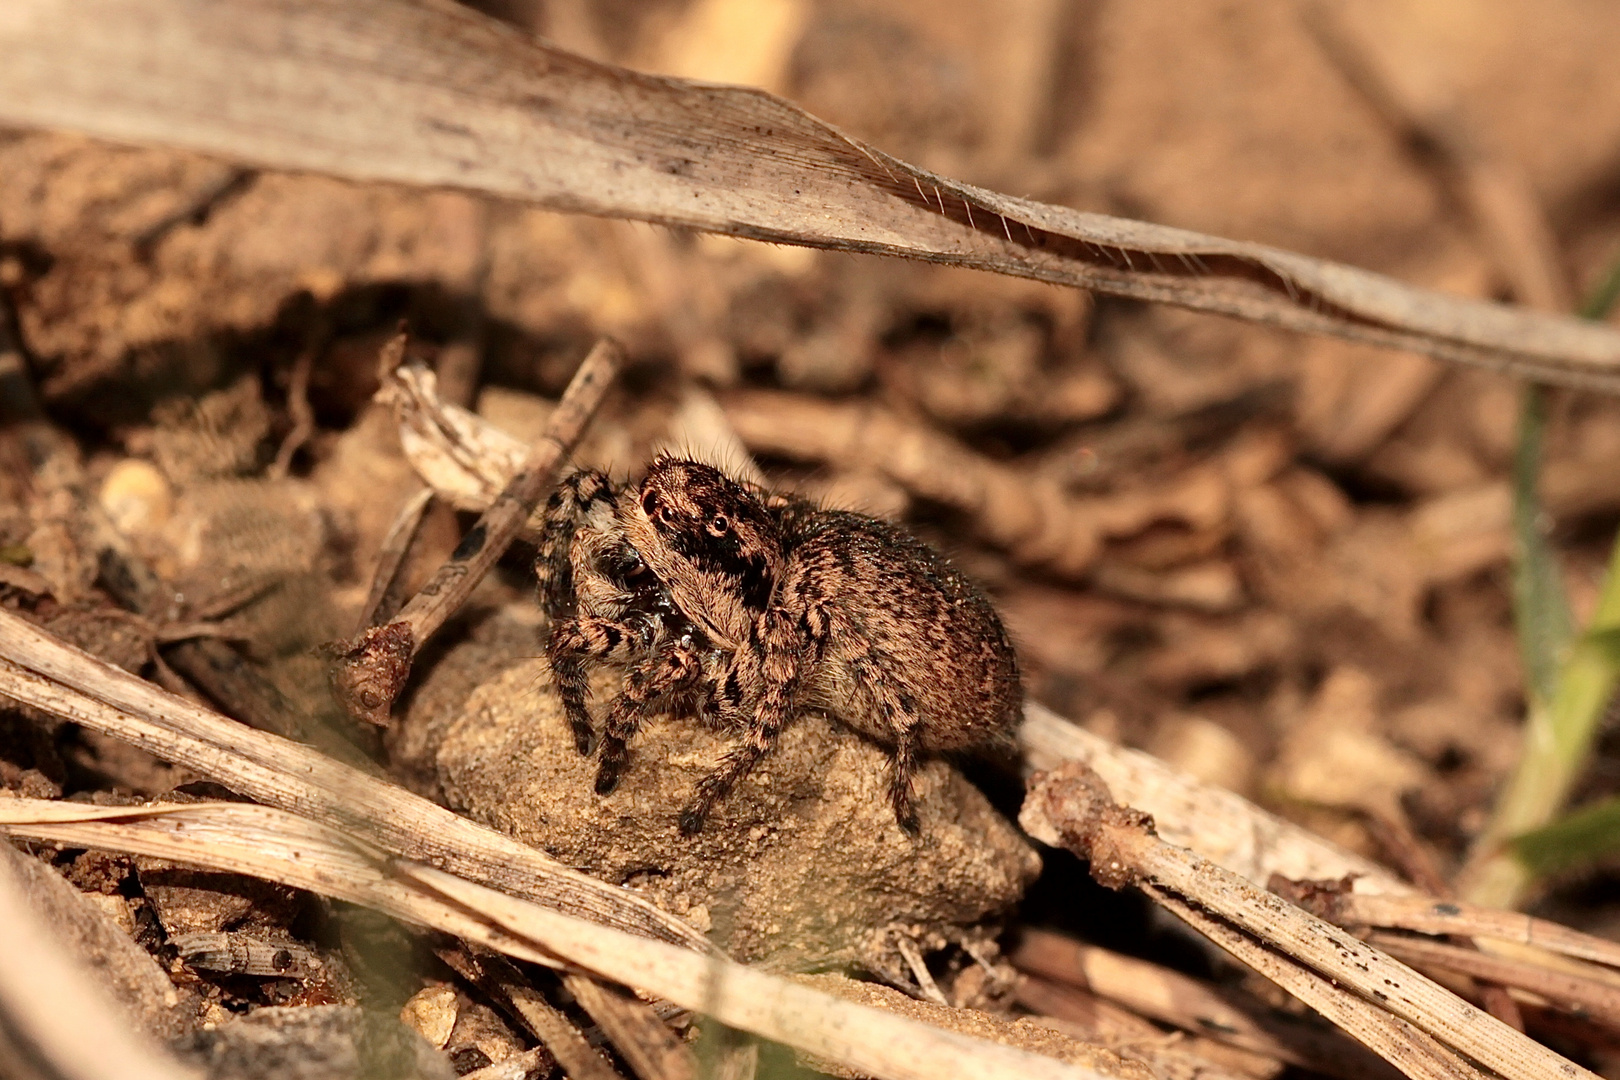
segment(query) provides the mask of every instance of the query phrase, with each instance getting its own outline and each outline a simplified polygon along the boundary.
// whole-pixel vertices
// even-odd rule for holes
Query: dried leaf
[[[106,138],[180,146],[273,168],[320,171],[343,177],[475,190],[565,210],[679,225],[761,240],[918,258],[1076,286],[1421,352],[1571,385],[1620,387],[1620,333],[1602,326],[1418,290],[1368,272],[1267,247],[1035,203],[939,177],[861,144],[782,100],[760,91],[643,75],[584,60],[459,6],[384,0],[10,0],[0,22],[0,123],[77,129]]]

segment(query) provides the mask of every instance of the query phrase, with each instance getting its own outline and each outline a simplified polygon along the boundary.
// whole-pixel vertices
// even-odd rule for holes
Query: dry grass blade
[[[1593,1075],[1344,931],[1192,853],[1158,839],[1145,815],[1116,804],[1097,775],[1085,766],[1072,763],[1035,780],[1020,819],[1027,831],[1045,842],[1060,844],[1091,860],[1094,876],[1115,887],[1137,882],[1163,904],[1165,896],[1183,905],[1195,905],[1206,920],[1215,920],[1326,979],[1508,1078]]]
[[[390,605],[386,603],[428,508],[434,496],[432,488],[422,488],[403,505],[382,542],[369,591],[361,610],[356,633],[360,633],[391,613]]]
[[[1357,894],[1339,894],[1322,897],[1326,909],[1316,913],[1344,927],[1357,925],[1409,930],[1427,934],[1481,937],[1527,946],[1612,967],[1620,967],[1620,944],[1576,931],[1556,923],[1515,912],[1484,908],[1456,901],[1443,901],[1425,897],[1378,896]]]
[[[1567,973],[1552,971],[1521,961],[1414,936],[1376,931],[1364,937],[1369,943],[1409,964],[1447,970],[1500,985],[1526,990],[1612,1029],[1620,1029],[1620,988]]]
[[[583,360],[539,439],[447,560],[391,621],[363,632],[349,646],[334,670],[333,683],[337,698],[355,718],[386,726],[393,702],[408,679],[412,659],[463,602],[513,540],[542,498],[547,494],[615,378],[623,361],[623,349],[615,342],[603,338]],[[396,354],[402,349],[401,334],[384,353]]]
[[[1328,978],[1274,950],[1173,892],[1149,886],[1146,890],[1153,899],[1238,959],[1343,1029],[1414,1080],[1483,1080],[1488,1075],[1430,1034],[1371,1003],[1347,993]]]
[[[728,1025],[779,1041],[882,1080],[937,1080],[937,1076],[967,1072],[987,1080],[1096,1080],[1102,1073],[936,1028],[877,1009],[849,1003],[783,978],[564,915],[418,864],[381,859],[333,831],[280,810],[239,804],[203,803],[163,807],[108,808],[13,798],[0,803],[0,827],[14,835],[155,856],[205,868],[252,874],[377,907],[406,920],[439,929],[518,958],[538,962],[563,962],[714,1017]]]
[[[409,923],[432,927],[536,963],[559,966],[558,957],[534,947],[514,946],[460,906],[397,881],[389,871],[389,858],[328,828],[277,809],[246,804],[208,803],[122,808],[105,808],[16,798],[0,803],[0,828],[17,837],[148,855],[212,870],[252,875],[376,909]]]
[[[948,180],[881,154],[765,92],[646,76],[583,60],[458,7],[369,0],[11,0],[0,28],[0,123],[77,129],[116,140],[181,146],[270,167],[488,192],[567,210],[682,225],[764,240],[920,258],[1056,282],[1403,348],[1568,384],[1620,387],[1620,334],[1604,327],[1416,290],[1368,272],[1271,248],[1034,203]]]
[[[156,1045],[132,1032],[127,1015],[117,1008],[92,973],[72,963],[56,946],[51,933],[29,905],[23,884],[8,860],[0,859],[0,954],[6,961],[0,964],[0,1074],[20,1079],[97,1080],[113,1075],[135,1080],[195,1080],[198,1074],[163,1054]]]
[[[605,924],[707,950],[708,942],[687,924],[633,895],[554,862],[542,853],[456,815],[401,788],[331,760],[304,746],[247,728],[62,643],[13,614],[0,611],[0,694],[133,744],[269,806],[283,807],[353,834],[384,851],[432,864]]]
[[[1132,806],[1152,815],[1159,833],[1166,841],[1195,852],[1255,884],[1264,885],[1275,873],[1294,880],[1354,878],[1357,891],[1382,894],[1411,894],[1411,888],[1384,869],[1262,809],[1231,791],[1192,779],[1147,754],[1116,745],[1068,721],[1037,703],[1028,703],[1017,735],[1027,770],[1053,770],[1068,761],[1084,762],[1099,774],[1122,805]]]

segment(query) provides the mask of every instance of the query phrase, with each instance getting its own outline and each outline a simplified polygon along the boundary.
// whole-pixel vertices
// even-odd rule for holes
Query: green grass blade
[[[1620,850],[1620,795],[1582,808],[1549,825],[1515,838],[1510,844],[1511,851],[1530,874],[1537,878],[1590,864]]]
[[[1544,711],[1537,708],[1551,701],[1556,693],[1559,668],[1572,633],[1572,621],[1557,559],[1548,541],[1537,490],[1546,417],[1545,390],[1537,384],[1526,385],[1522,399],[1518,437],[1512,471],[1514,548],[1513,573],[1515,623],[1530,693],[1533,716]]]
[[[1546,539],[1537,489],[1545,424],[1544,390],[1532,384],[1525,389],[1513,470],[1514,596],[1516,626],[1527,679],[1525,741],[1519,762],[1459,879],[1459,892],[1474,903],[1505,908],[1517,906],[1535,879],[1543,857],[1535,838],[1559,814],[1589,756],[1593,738],[1620,675],[1620,648],[1620,536],[1615,548],[1592,623],[1582,635],[1572,638],[1572,623],[1556,557]],[[1580,310],[1585,318],[1603,319],[1620,298],[1620,264],[1618,260]],[[1563,847],[1544,856],[1551,862],[1572,857],[1573,841],[1560,832],[1555,838]]]

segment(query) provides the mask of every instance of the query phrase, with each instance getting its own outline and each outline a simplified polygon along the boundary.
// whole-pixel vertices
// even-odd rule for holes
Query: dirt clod
[[[592,874],[633,887],[707,931],[738,960],[794,968],[861,962],[872,930],[900,921],[932,927],[968,925],[1006,910],[1040,870],[1038,856],[973,786],[945,762],[931,761],[916,773],[920,835],[913,841],[897,827],[886,796],[886,753],[821,717],[803,716],[785,732],[778,749],[716,809],[701,834],[683,839],[675,821],[697,781],[729,744],[727,739],[687,721],[661,720],[648,725],[633,743],[631,765],[613,795],[594,794],[595,762],[580,756],[542,664],[523,664],[475,689],[437,752],[439,780],[452,806]]]

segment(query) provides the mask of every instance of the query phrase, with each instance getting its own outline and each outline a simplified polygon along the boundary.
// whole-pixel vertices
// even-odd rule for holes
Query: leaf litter
[[[401,599],[427,579],[535,441],[577,361],[602,333],[622,339],[634,366],[587,432],[578,460],[629,472],[658,445],[741,445],[772,482],[911,521],[997,595],[1028,666],[1034,705],[1020,735],[1026,769],[1087,759],[1161,834],[1253,882],[1358,879],[1352,899],[1416,906],[1349,917],[1395,955],[1514,987],[1529,1029],[1606,1072],[1601,997],[1605,968],[1601,941],[1553,959],[1552,930],[1518,932],[1501,912],[1461,925],[1430,921],[1368,810],[1396,820],[1443,869],[1460,857],[1512,762],[1524,687],[1506,611],[1514,386],[1435,356],[1591,387],[1612,383],[1613,331],[1475,302],[1528,288],[1378,118],[1356,113],[1341,61],[1283,12],[1239,5],[1221,33],[1201,15],[1024,4],[1004,20],[792,5],[757,77],[840,128],[757,92],[626,75],[441,5],[191,7],[100,0],[100,33],[73,39],[15,18],[0,33],[35,33],[3,76],[8,119],[182,149],[137,149],[19,129],[0,142],[0,269],[10,305],[0,351],[38,395],[5,434],[7,499],[0,525],[5,605],[61,637],[247,718],[290,715],[417,792],[525,837],[473,715],[543,682],[517,666],[538,648],[519,555],[479,584],[382,733],[353,730],[327,699],[317,645],[350,634],[374,590],[372,571],[393,522],[426,484],[437,493],[395,542]],[[192,743],[119,714],[205,718],[76,659],[48,671],[9,668],[1,780],[19,796],[181,801],[235,791],[339,831],[396,890],[422,885],[402,857],[521,893],[547,873],[580,889],[590,917],[686,940],[766,941],[677,876],[634,871],[635,853],[574,849],[618,888],[608,893],[420,803],[402,835],[381,808],[407,806],[361,773],[290,788],[279,749],[245,760],[227,719]],[[1030,1012],[1070,1043],[1019,1042],[1004,1019],[968,1033],[1064,1058],[1079,1035],[1157,1074],[1376,1070],[1235,967],[1216,962],[1212,985],[1262,1021],[1299,1020],[1291,1041],[1214,1037],[1197,1010],[1135,1014],[1142,986],[1187,976],[1151,966],[1126,987],[1016,970],[1020,926],[1166,959],[1169,937],[1124,938],[1063,897],[1061,855],[1016,912],[878,926],[859,961],[872,976],[989,1019]],[[1586,148],[1617,123],[1596,101],[1581,135],[1523,116],[1556,114],[1561,67],[1526,72],[1484,43],[1406,31],[1368,39],[1398,80],[1412,55],[1444,56],[1470,123],[1552,209],[1564,267],[1584,283],[1609,273],[1616,223],[1584,195],[1613,179]],[[1613,401],[1592,393],[1554,392],[1543,493],[1579,615],[1619,511]],[[525,970],[533,993],[639,1075],[680,1075],[702,1057],[669,1040],[691,1014],[617,998],[581,973]],[[515,3],[501,12],[597,58],[705,76],[680,59],[725,19],[722,2],[626,23]],[[411,938],[368,949],[351,913],[302,894],[303,915],[251,926],[367,978],[322,991],[395,1011],[416,992],[464,978],[428,964],[390,984],[383,959]],[[81,855],[84,838],[34,847],[149,948],[185,932],[154,855]],[[464,414],[417,383],[410,436],[373,396],[378,352],[401,320]],[[189,1025],[283,1007],[315,984],[190,973]],[[1345,1006],[1300,959],[1261,951],[1229,923],[1205,931],[1330,1015]],[[138,609],[147,629],[186,626],[241,595],[227,639],[141,641],[113,615],[135,595],[184,598]],[[1459,1075],[1456,1053],[1355,1006],[1380,1044],[1426,1075]],[[796,1047],[821,1068],[910,1076],[893,1062],[831,1049],[808,1029],[748,1028]],[[941,1008],[821,975],[822,988],[943,1025]],[[1564,889],[1547,913],[1601,931],[1606,912]],[[511,1010],[485,1019],[507,1035],[477,1044],[500,1055],[535,1038]],[[446,907],[465,940],[491,939],[466,891]],[[267,88],[243,77],[271,54],[299,76]],[[1546,30],[1508,4],[1493,17],[1531,43]],[[1415,289],[1282,249],[1339,257],[1427,287]],[[127,64],[156,54],[171,59],[132,96]],[[434,434],[449,435],[454,483],[426,464]],[[834,249],[819,254],[694,234],[690,228]],[[275,878],[269,839],[230,868]],[[1397,931],[1478,942],[1468,961]],[[202,98],[234,104],[231,123],[176,105]],[[668,231],[551,213],[558,209],[660,222]],[[1210,85],[1226,87],[1229,118],[1204,113]],[[1602,20],[1569,37],[1601,56]],[[460,1070],[498,1063],[480,1050],[451,1055]],[[905,99],[870,64],[908,71]],[[1158,885],[1161,900],[1196,923],[1199,911]],[[161,764],[96,731],[132,734]],[[918,264],[878,263],[850,251],[911,255]],[[692,421],[693,379],[714,405]],[[736,1023],[728,998],[695,1008]],[[1131,299],[1240,316],[1248,325]],[[1194,234],[1105,215],[1187,224]],[[6,623],[7,658],[26,636]]]

